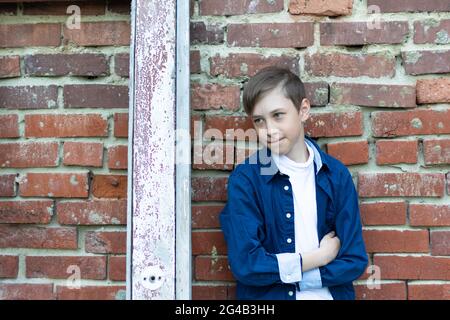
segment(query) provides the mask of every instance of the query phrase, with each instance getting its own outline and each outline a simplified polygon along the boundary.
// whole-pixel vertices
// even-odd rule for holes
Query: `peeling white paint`
[[[136,29],[134,89],[135,93],[133,145],[133,212],[132,276],[132,299],[175,299],[175,196],[174,174],[175,154],[175,26],[176,0],[162,2],[154,2],[136,1]],[[168,278],[160,288],[153,290],[145,288],[139,280],[142,273],[149,266],[159,266]]]

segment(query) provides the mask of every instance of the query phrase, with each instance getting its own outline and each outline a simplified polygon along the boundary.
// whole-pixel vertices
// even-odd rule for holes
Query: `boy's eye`
[[[280,118],[283,113],[276,113],[273,115],[277,118]]]
[[[256,124],[260,123],[261,119],[255,119],[254,122]]]

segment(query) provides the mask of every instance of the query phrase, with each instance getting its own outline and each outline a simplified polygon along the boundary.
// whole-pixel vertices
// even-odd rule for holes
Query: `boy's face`
[[[288,155],[293,148],[300,145],[304,140],[304,131],[303,122],[309,118],[310,104],[307,99],[303,99],[298,112],[292,101],[284,96],[281,87],[276,87],[259,100],[255,106],[251,117],[255,128],[257,132],[259,140],[263,145],[271,149],[272,152],[282,155]]]

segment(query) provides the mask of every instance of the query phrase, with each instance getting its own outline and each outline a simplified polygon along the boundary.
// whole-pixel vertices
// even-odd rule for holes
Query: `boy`
[[[259,141],[263,147],[237,166],[229,176],[228,185],[228,201],[220,215],[220,223],[227,243],[229,264],[232,272],[237,281],[237,299],[286,299],[290,300],[317,299],[356,299],[352,282],[360,277],[365,270],[368,260],[362,235],[357,195],[350,172],[341,162],[323,152],[313,140],[304,134],[304,123],[309,118],[310,104],[306,98],[303,84],[297,76],[288,70],[276,67],[269,67],[262,70],[249,80],[243,92],[244,109],[253,122]]]

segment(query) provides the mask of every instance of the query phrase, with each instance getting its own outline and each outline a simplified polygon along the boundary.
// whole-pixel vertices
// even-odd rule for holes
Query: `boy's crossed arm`
[[[334,230],[324,236],[319,245],[318,249],[302,254],[302,271],[306,272],[313,269],[327,265],[329,263],[335,259],[339,251],[340,247],[340,239],[336,236]]]
[[[286,253],[276,254],[267,252],[260,242],[264,234],[263,216],[255,202],[255,195],[252,191],[252,187],[249,179],[240,173],[231,174],[228,181],[228,201],[220,216],[221,225],[228,247],[228,257],[232,272],[236,279],[244,284],[252,286],[264,286],[282,282],[289,283],[297,283],[302,280],[302,273],[316,268],[320,269],[321,281],[304,279],[302,289],[309,289],[342,284],[356,279],[360,273],[360,262],[363,258],[351,255],[360,248],[351,248],[352,244],[347,242],[353,240],[351,234],[346,235],[344,242],[332,233],[327,234],[321,241],[318,249],[302,254],[302,267],[300,263],[300,256],[295,253]],[[335,226],[339,235],[341,230],[344,223],[337,221]],[[291,273],[292,277],[286,277],[287,270]],[[349,196],[346,201],[352,201],[356,200]],[[349,217],[343,216],[343,220],[348,222]],[[342,244],[341,254],[337,257]],[[350,212],[343,212],[344,215]]]

